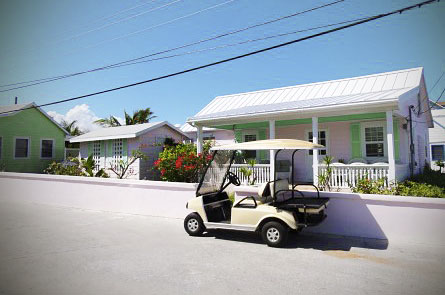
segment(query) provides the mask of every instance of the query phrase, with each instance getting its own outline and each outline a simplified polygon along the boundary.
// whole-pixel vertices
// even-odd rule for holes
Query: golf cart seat
[[[289,191],[289,184],[287,179],[279,179],[279,180],[267,182],[263,184],[259,187],[258,195],[259,199],[262,203],[268,203],[272,201],[273,200],[274,192],[280,193],[281,192],[285,191]]]

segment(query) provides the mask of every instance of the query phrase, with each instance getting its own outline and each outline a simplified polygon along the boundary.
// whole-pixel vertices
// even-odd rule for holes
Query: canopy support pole
[[[313,184],[316,186],[318,186],[318,149],[314,149],[316,150],[313,150]],[[318,117],[312,117],[312,129],[313,141],[311,141],[315,144],[318,144]]]
[[[203,127],[198,125],[197,128],[197,154],[198,154],[202,153],[203,149]]]
[[[275,152],[276,151],[272,150],[270,152],[270,181],[274,180],[275,174]],[[275,120],[269,120],[269,139],[275,139]]]

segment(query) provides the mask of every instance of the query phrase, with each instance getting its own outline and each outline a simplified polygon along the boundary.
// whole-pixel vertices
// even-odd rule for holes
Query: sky
[[[122,118],[125,110],[129,113],[149,106],[159,120],[166,120],[174,124],[182,123],[200,110],[216,96],[272,88],[358,76],[422,66],[431,100],[436,100],[445,87],[445,75],[433,90],[432,87],[445,70],[445,0],[416,9],[324,36],[202,70],[146,84],[43,108],[57,119],[78,120],[83,129],[94,130],[93,120],[112,115]],[[129,0],[125,1],[111,0],[44,0],[36,1],[22,0],[4,1],[0,2],[0,86],[8,84],[74,73],[143,56],[263,22],[334,1],[286,0],[265,1],[243,0]],[[86,74],[20,89],[5,91],[9,87],[0,87],[0,105],[14,104],[14,97],[18,97],[19,103],[34,102],[41,104],[95,92],[157,77],[299,38],[322,30],[313,31],[144,63]],[[243,32],[166,54],[182,53],[319,26],[386,12],[420,2],[408,0],[347,0],[337,4]]]

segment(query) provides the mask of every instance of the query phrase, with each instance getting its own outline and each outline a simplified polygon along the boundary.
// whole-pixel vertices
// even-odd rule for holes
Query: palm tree
[[[155,114],[149,109],[151,108],[147,108],[145,109],[141,109],[137,111],[134,111],[132,116],[131,116],[124,111],[125,115],[126,125],[131,125],[147,123],[152,119],[157,117],[152,115]]]
[[[61,125],[71,136],[75,136],[82,135],[84,132],[80,130],[78,126],[75,126],[77,122],[78,121],[74,120],[71,122],[70,123],[64,120],[62,120]]]
[[[149,109],[151,108],[147,108],[145,109],[141,109],[133,112],[133,114],[131,117],[129,114],[124,111],[125,117],[125,124],[128,125],[133,125],[147,123],[152,119],[156,117],[157,116],[153,116],[154,113]],[[111,127],[122,126],[119,122],[115,117],[110,115],[110,117],[109,118],[105,118],[94,121],[94,123],[98,124],[105,127]]]
[[[120,122],[113,116],[111,114],[109,118],[105,118],[99,119],[93,122],[95,123],[102,126],[107,127],[114,127],[121,126]]]

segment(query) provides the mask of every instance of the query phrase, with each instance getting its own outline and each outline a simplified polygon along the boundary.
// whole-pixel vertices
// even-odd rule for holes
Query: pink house
[[[403,70],[344,79],[249,92],[216,97],[198,113],[186,121],[197,127],[198,151],[201,147],[204,128],[214,128],[224,130],[233,130],[237,142],[278,138],[296,138],[320,143],[326,147],[313,156],[312,151],[299,152],[294,168],[296,182],[317,182],[319,173],[324,173],[326,168],[322,160],[327,154],[334,158],[331,186],[345,188],[355,184],[358,178],[365,177],[372,179],[384,178],[388,184],[396,180],[402,180],[413,174],[421,172],[424,166],[429,163],[428,129],[433,127],[431,113],[422,67]],[[255,173],[270,175],[270,166],[285,166],[287,157],[279,158],[275,164],[273,155],[263,152],[253,152],[247,156],[257,159],[258,167]],[[265,181],[270,178],[260,177]]]
[[[162,146],[166,138],[170,138],[177,142],[182,142],[188,139],[187,135],[167,121],[157,122],[133,125],[129,125],[116,127],[102,128],[70,139],[71,143],[80,142],[80,158],[86,158],[91,154],[96,162],[96,170],[104,168],[111,178],[117,176],[109,170],[110,167],[115,166],[118,161],[122,160],[126,161],[132,155],[132,151],[139,149],[149,158],[146,160],[138,160],[131,165],[127,178],[140,179],[157,179],[157,174],[152,169],[154,161],[158,159],[158,155],[162,150]]]

